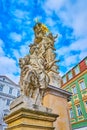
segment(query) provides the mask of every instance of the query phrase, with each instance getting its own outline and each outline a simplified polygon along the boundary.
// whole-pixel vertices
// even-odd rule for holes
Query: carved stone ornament
[[[59,79],[60,77],[58,71],[57,73],[57,68],[56,63],[54,51],[54,43],[57,36],[54,37],[51,32],[47,34],[48,30],[48,28],[44,25],[41,23],[37,23],[34,27],[35,36],[34,41],[34,43],[29,46],[30,48],[30,54],[24,57],[19,59],[19,63],[21,70],[20,80],[21,94],[28,97],[28,98],[32,99],[34,104],[38,105],[42,105],[42,102],[44,95],[46,89],[50,83],[51,82],[54,84],[51,84],[55,86],[55,81],[57,85],[57,81],[59,86]]]

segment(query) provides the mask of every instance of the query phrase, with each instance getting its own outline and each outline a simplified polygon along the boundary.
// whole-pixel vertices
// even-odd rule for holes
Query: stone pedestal
[[[54,130],[55,128],[53,127],[53,123],[56,119],[58,116],[58,115],[50,113],[43,112],[35,110],[28,109],[24,108],[20,108],[20,109],[15,111],[11,113],[7,116],[4,118],[5,122],[8,124],[8,128],[5,129],[8,130]]]
[[[52,113],[51,111],[52,110],[43,106],[39,106],[35,104],[33,104],[33,101],[29,98],[25,96],[20,96],[20,97],[16,99],[16,100],[12,102],[10,106],[10,110],[11,110],[9,115],[4,118],[5,122],[8,124],[8,128],[5,129],[8,130],[54,130],[55,128],[53,127],[53,123],[56,119],[59,116],[57,115]]]

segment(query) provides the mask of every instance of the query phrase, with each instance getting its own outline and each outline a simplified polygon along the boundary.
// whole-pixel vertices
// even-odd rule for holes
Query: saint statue
[[[54,37],[51,32],[47,34],[49,31],[47,27],[41,23],[37,23],[34,27],[34,31],[35,35],[34,43],[29,46],[30,48],[30,54],[24,57],[19,59],[19,64],[21,69],[20,82],[21,91],[22,95],[24,95],[34,100],[34,103],[38,105],[42,105],[44,103],[42,103],[45,91],[49,84],[51,80],[50,74],[55,75],[55,74],[57,70],[56,62],[58,62],[55,59],[55,55],[53,51],[55,50],[54,47],[54,43],[57,36]],[[54,79],[55,81],[55,77],[54,75]],[[58,75],[59,77],[59,74]]]

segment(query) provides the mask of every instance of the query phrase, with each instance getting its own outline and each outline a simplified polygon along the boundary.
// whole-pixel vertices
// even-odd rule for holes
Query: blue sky
[[[49,29],[54,35],[58,34],[58,38],[55,43],[56,52],[56,59],[60,59],[60,63],[58,65],[60,69],[60,75],[64,74],[86,56],[87,56],[87,4],[87,0],[0,0],[0,75],[5,75],[7,76],[17,83],[19,81],[20,71],[18,64],[19,57],[23,57],[30,52],[29,51],[28,45],[33,42],[34,34],[33,30],[33,26],[35,25],[34,19],[38,17],[39,21],[45,24],[46,24]]]

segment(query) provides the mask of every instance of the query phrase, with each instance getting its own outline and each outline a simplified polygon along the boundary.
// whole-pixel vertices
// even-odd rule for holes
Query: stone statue
[[[21,91],[22,95],[24,95],[28,97],[33,100],[33,103],[37,105],[41,105],[43,104],[42,102],[46,88],[47,88],[51,80],[50,73],[53,75],[57,74],[56,76],[60,77],[58,76],[60,75],[56,72],[57,70],[56,62],[58,62],[55,59],[55,55],[53,51],[55,50],[54,47],[54,43],[57,36],[54,37],[52,34],[53,33],[50,33],[47,35],[48,30],[46,26],[41,23],[37,23],[34,27],[35,36],[34,43],[29,46],[30,48],[30,54],[24,57],[19,59],[19,64],[21,69],[20,82]],[[55,76],[54,75],[54,80],[55,80]]]

